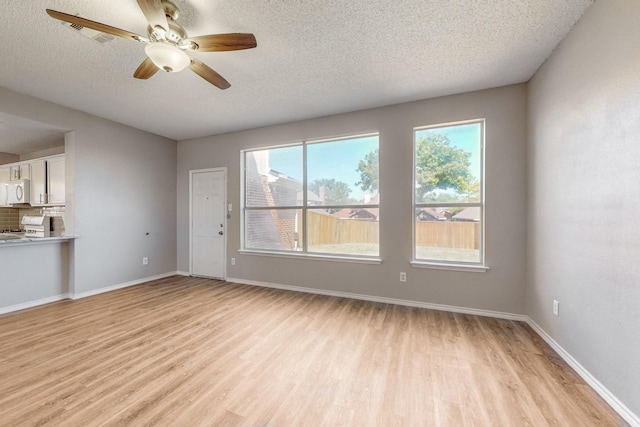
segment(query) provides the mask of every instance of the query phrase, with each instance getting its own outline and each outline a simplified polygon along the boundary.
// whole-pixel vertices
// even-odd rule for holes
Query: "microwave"
[[[30,203],[30,180],[18,180],[20,181],[11,182],[6,184],[6,205],[19,204],[26,204]]]

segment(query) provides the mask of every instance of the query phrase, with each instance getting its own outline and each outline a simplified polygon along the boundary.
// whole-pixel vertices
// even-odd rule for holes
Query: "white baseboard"
[[[525,315],[462,307],[438,304],[375,296],[337,291],[277,284],[265,282],[256,281],[234,278],[227,278],[226,281],[235,283],[293,291],[354,299],[413,307],[466,314],[526,322],[527,318]]]
[[[182,276],[190,276],[190,273],[189,272],[181,271],[177,271],[176,274]]]
[[[31,308],[46,304],[63,300],[69,298],[69,294],[63,294],[54,296],[40,299],[10,306],[0,308],[0,315]]]
[[[116,290],[137,285],[151,281],[161,279],[179,274],[175,271],[153,276],[147,277],[128,282],[118,284],[110,286],[88,291],[79,293],[70,293],[68,298],[75,300]]]
[[[169,272],[136,280],[90,291],[79,293],[67,293],[14,305],[6,307],[0,307],[0,315],[27,309],[59,301],[66,299],[70,299],[74,300],[132,286],[155,280],[161,279],[175,275],[188,275],[188,273],[176,272]]]
[[[561,346],[545,331],[530,318],[527,316],[526,321],[529,325],[567,364],[591,387],[623,418],[633,427],[640,427],[640,418],[628,408],[585,368],[569,353]]]

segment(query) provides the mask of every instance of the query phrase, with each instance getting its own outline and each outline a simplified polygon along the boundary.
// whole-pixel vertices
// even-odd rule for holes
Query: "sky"
[[[378,136],[374,135],[324,143],[307,143],[307,165],[308,182],[310,183],[317,179],[333,179],[347,183],[352,191],[349,196],[361,201],[365,194],[356,183],[360,181],[360,175],[357,169],[359,161],[364,159],[366,155],[378,148]],[[270,168],[302,181],[302,145],[283,148],[270,150]]]
[[[378,135],[372,135],[328,142],[307,143],[307,179],[309,183],[317,179],[333,179],[347,183],[352,191],[349,196],[361,201],[365,194],[356,183],[360,181],[360,175],[357,169],[359,161],[364,159],[367,154],[378,148]],[[483,126],[479,123],[468,123],[470,124],[416,130],[415,135],[416,140],[431,134],[445,134],[453,145],[471,153],[471,171],[475,177],[480,177],[481,165],[480,139]],[[269,150],[269,166],[273,169],[301,181],[303,177],[302,152],[302,145],[296,145]]]

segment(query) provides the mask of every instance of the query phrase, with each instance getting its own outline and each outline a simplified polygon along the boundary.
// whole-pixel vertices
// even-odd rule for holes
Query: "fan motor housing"
[[[183,40],[187,39],[187,31],[178,24],[172,21],[168,21],[169,28],[166,32],[156,28],[148,27],[148,35],[150,40],[155,41],[167,41],[177,45],[181,45]]]

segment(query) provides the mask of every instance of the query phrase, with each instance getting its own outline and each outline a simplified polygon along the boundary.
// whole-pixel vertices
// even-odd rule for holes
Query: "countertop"
[[[36,237],[28,237],[23,236],[16,238],[4,239],[0,238],[0,247],[15,246],[19,245],[32,244],[38,244],[49,243],[62,242],[72,240],[77,238],[77,236],[67,236],[45,237],[38,238]]]

